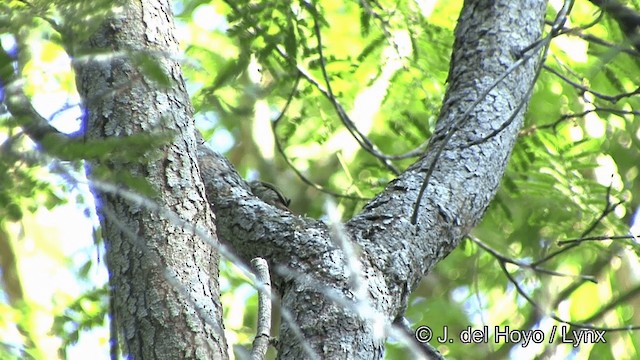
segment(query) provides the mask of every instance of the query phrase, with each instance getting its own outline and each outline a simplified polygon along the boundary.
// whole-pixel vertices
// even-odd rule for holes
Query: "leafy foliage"
[[[95,289],[83,294],[73,302],[67,305],[68,307],[61,313],[55,316],[52,327],[52,332],[56,334],[61,338],[62,342],[60,349],[60,357],[67,358],[67,348],[77,342],[82,332],[99,326],[103,326],[106,322],[107,314],[104,304],[108,301],[108,292],[105,285],[105,287]]]

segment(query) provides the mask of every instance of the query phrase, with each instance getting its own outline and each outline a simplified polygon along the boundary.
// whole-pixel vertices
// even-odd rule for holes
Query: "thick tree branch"
[[[347,224],[355,239],[364,239],[362,245],[366,252],[395,285],[389,288],[398,299],[404,297],[431,268],[457,246],[461,238],[478,222],[495,194],[523,120],[523,112],[519,113],[503,131],[474,146],[468,145],[501,127],[520,103],[528,101],[528,90],[535,77],[536,57],[523,64],[501,82],[471,111],[465,124],[451,137],[435,167],[415,227],[408,222],[426,172],[433,166],[434,152],[446,138],[444,133],[453,127],[471,104],[478,101],[477,96],[490,86],[519,59],[514,55],[540,39],[545,3],[532,1],[475,1],[466,3],[458,22],[447,93],[435,133],[424,156],[399,177],[390,183],[385,192],[368,204],[364,211]]]
[[[339,358],[377,357],[383,354],[384,331],[404,309],[409,292],[431,268],[457,246],[460,240],[480,219],[496,191],[523,121],[523,110],[499,133],[486,137],[504,124],[521,103],[528,103],[529,89],[534,79],[538,56],[524,62],[500,82],[483,98],[477,98],[519,60],[519,54],[541,38],[546,2],[527,0],[516,1],[466,1],[458,24],[449,80],[450,84],[435,134],[422,158],[388,185],[386,190],[366,206],[363,212],[346,223],[346,233],[360,250],[362,268],[360,276],[366,284],[370,302],[367,307],[375,310],[379,320],[363,313],[351,282],[345,252],[333,241],[324,223],[294,215],[266,204],[251,195],[246,185],[224,158],[202,145],[199,150],[199,161],[210,203],[215,207],[220,237],[232,244],[245,259],[262,256],[275,268],[274,285],[282,293],[283,308],[290,310],[305,339],[299,339],[296,330],[284,323],[281,332],[280,358],[301,358],[309,356],[300,342],[306,341],[321,358]],[[410,223],[411,212],[426,171],[434,162],[433,149],[442,145],[445,134],[473,102],[477,102],[463,126],[450,138],[437,162],[415,226]],[[467,146],[474,140],[487,138],[478,144]],[[336,293],[345,298],[338,302]]]
[[[46,148],[45,145],[54,146],[63,146],[72,139],[67,135],[61,133],[56,129],[43,117],[34,109],[29,99],[23,91],[23,80],[17,78],[13,68],[13,61],[9,55],[0,47],[0,63],[2,67],[0,70],[0,83],[5,89],[5,103],[9,111],[18,122],[26,134],[36,143]],[[26,47],[25,40],[21,36],[17,35],[17,39],[21,39],[20,44]]]

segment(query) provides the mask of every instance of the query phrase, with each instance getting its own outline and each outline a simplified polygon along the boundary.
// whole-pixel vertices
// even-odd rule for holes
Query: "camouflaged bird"
[[[263,201],[280,209],[284,210],[289,211],[288,206],[290,203],[290,199],[286,198],[274,185],[266,182],[258,181],[250,181],[249,185],[253,194],[257,197]]]

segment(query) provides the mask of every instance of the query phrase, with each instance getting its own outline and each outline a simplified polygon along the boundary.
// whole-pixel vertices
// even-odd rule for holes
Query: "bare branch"
[[[268,265],[266,260],[259,258],[255,258],[250,261],[255,270],[256,276],[256,283],[258,290],[258,318],[256,334],[253,344],[251,355],[251,360],[260,360],[264,359],[269,345],[271,330],[271,319],[272,315],[271,306],[271,285]]]

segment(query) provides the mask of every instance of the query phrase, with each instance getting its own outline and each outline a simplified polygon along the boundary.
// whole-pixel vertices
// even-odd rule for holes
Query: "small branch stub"
[[[264,359],[269,345],[270,335],[270,329],[272,313],[271,302],[271,287],[269,270],[268,265],[266,260],[258,257],[250,260],[255,270],[256,280],[256,285],[258,292],[258,319],[256,336],[253,342],[253,348],[251,354],[251,360],[260,360]]]

